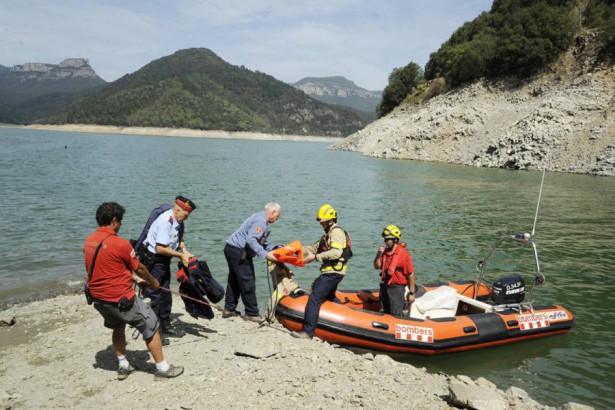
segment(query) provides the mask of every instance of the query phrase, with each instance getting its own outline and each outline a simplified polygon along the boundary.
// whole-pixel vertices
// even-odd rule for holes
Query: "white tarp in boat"
[[[415,300],[411,307],[410,316],[416,318],[431,318],[454,317],[457,310],[459,300],[455,289],[448,286],[442,286],[434,290],[427,292],[421,297]]]

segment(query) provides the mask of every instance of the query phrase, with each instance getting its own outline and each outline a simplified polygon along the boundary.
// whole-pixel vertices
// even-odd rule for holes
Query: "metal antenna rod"
[[[537,219],[543,188],[544,181],[546,170],[546,161],[543,169],[543,173],[541,183],[538,200],[536,209],[535,218],[532,230],[531,236],[533,239],[535,232],[536,225],[537,223]]]

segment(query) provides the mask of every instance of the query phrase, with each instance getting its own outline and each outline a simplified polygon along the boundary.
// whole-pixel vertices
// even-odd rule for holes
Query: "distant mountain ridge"
[[[58,65],[42,63],[26,63],[22,65],[16,65],[10,68],[9,72],[22,81],[33,80],[43,81],[44,80],[59,80],[67,78],[77,78],[92,79],[98,81],[104,81],[97,75],[89,64],[88,60],[83,58],[66,58]]]
[[[342,76],[333,76],[331,77],[306,77],[291,85],[296,88],[301,90],[313,98],[326,103],[331,104],[345,106],[364,112],[373,113],[375,119],[375,107],[380,102],[382,95],[382,91],[370,91],[356,85],[353,81],[349,80]]]
[[[69,58],[64,60],[60,64],[34,63],[26,63],[22,65],[16,65],[11,68],[0,66],[0,122],[21,123],[29,123],[37,120],[45,116],[53,115],[67,106],[82,98],[83,94],[107,83],[98,76],[85,58]]]
[[[302,92],[266,74],[252,71],[244,67],[231,65],[207,48],[192,48],[179,51],[151,62],[139,70],[123,77],[105,87],[99,94],[70,109],[65,122],[75,123],[126,126],[188,128],[209,130],[248,131],[281,134],[313,135],[343,137],[361,129],[367,123],[354,110],[324,104],[308,97]]]

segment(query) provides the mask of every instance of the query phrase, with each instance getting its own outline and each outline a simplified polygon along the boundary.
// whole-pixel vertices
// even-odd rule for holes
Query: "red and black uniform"
[[[394,315],[401,315],[403,312],[403,308],[405,301],[405,287],[409,285],[409,276],[413,274],[414,270],[411,256],[406,249],[406,243],[398,243],[393,251],[386,250],[381,256],[381,266],[380,299],[384,312]]]
[[[88,283],[92,297],[98,300],[108,302],[117,302],[124,296],[131,300],[135,295],[132,272],[137,270],[139,262],[130,242],[117,236],[115,230],[105,227],[100,227],[96,231],[86,238],[83,249],[85,260],[86,272],[90,268],[95,251],[99,244],[104,240],[95,262],[94,271],[90,273],[90,278]]]

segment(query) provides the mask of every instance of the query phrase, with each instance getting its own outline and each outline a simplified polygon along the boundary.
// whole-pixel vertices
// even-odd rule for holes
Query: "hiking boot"
[[[170,365],[168,370],[164,372],[159,370],[156,371],[154,379],[156,380],[160,380],[177,377],[178,376],[182,374],[184,370],[184,366],[178,366]]]
[[[239,312],[236,310],[228,310],[224,309],[222,313],[222,318],[229,318],[234,317],[241,316],[240,312]]]
[[[297,332],[293,331],[292,333],[291,331],[291,336],[301,339],[311,339],[313,338],[306,333],[302,331],[303,332]]]
[[[261,315],[253,316],[249,316],[245,315],[247,316],[242,317],[246,320],[257,323],[260,323],[264,321],[263,317],[259,316]]]
[[[161,320],[161,329],[162,333],[170,336],[175,337],[181,338],[181,337],[185,336],[186,332],[183,330],[176,327],[172,325],[171,324],[170,320],[166,319],[162,319],[164,320]]]
[[[120,380],[124,380],[128,377],[130,373],[132,373],[136,369],[131,365],[129,363],[128,367],[119,367],[118,370],[117,379]]]

